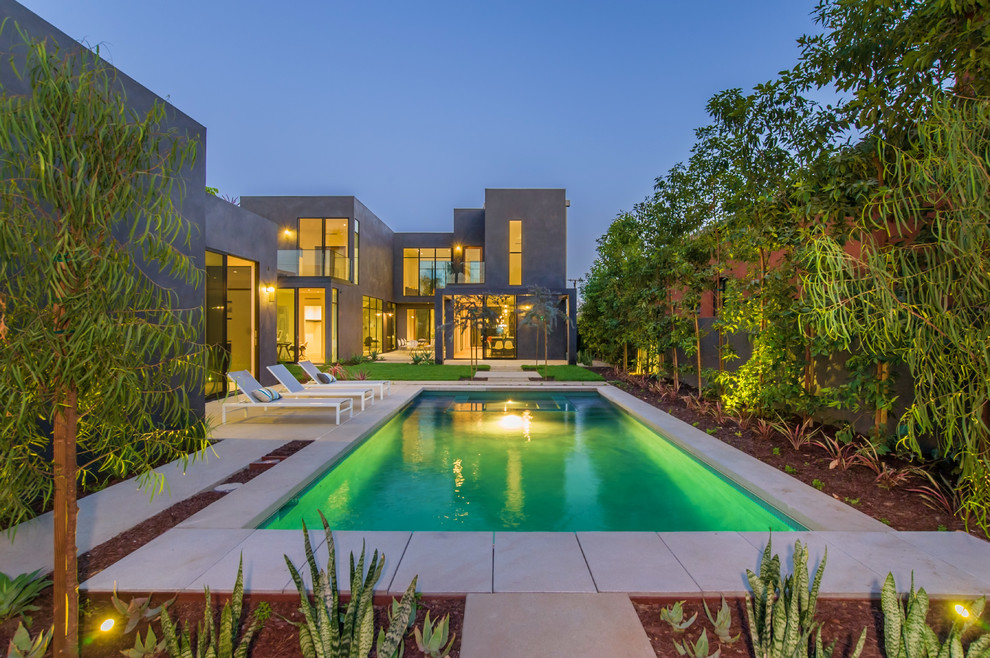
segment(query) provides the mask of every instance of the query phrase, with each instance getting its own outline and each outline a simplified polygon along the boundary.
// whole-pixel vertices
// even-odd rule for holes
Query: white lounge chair
[[[326,373],[321,373],[311,361],[305,360],[297,363],[311,379],[313,381],[303,386],[309,388],[346,386],[351,385],[352,381],[327,383],[322,381],[320,375],[326,376]],[[390,393],[391,381],[387,380],[352,380],[360,386],[375,386],[378,390],[379,399],[383,399],[386,394]]]
[[[282,397],[276,400],[266,399],[264,394],[259,393],[263,388],[248,371],[236,371],[227,373],[228,378],[237,385],[239,390],[247,400],[246,402],[236,401],[222,403],[222,422],[225,423],[228,409],[244,409],[247,415],[252,407],[267,410],[272,408],[307,409],[335,409],[335,423],[340,424],[341,411],[348,411],[349,417],[353,417],[353,401],[349,398],[319,398],[293,399]]]
[[[363,412],[367,401],[374,405],[374,388],[369,386],[363,387],[358,385],[334,386],[333,390],[318,390],[314,388],[306,389],[291,373],[284,365],[279,364],[265,367],[287,390],[281,394],[289,398],[320,398],[337,396],[355,398],[360,399],[361,408]]]

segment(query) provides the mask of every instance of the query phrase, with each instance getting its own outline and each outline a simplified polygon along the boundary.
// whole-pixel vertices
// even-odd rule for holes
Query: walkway
[[[690,533],[335,532],[343,587],[347,552],[359,552],[362,541],[386,554],[386,568],[375,592],[399,595],[416,574],[422,593],[468,595],[461,655],[471,658],[495,655],[579,656],[584,655],[654,655],[627,596],[631,594],[680,596],[745,594],[745,569],[756,569],[767,534],[734,532]],[[208,487],[289,439],[312,440],[307,447],[81,585],[90,592],[109,592],[116,581],[121,592],[174,591],[200,592],[207,583],[213,591],[230,591],[240,556],[244,556],[246,590],[260,595],[295,592],[282,557],[283,553],[299,566],[305,560],[299,531],[256,530],[273,505],[284,500],[425,388],[448,388],[453,384],[396,382],[391,395],[338,427],[316,413],[293,412],[236,419],[215,430],[219,458],[192,463],[185,474],[170,476],[171,495],[152,500],[132,482],[117,485],[83,500],[87,510],[79,525],[93,546],[186,496]],[[813,509],[814,531],[773,534],[774,549],[788,565],[795,539],[810,544],[812,570],[829,551],[821,595],[828,597],[876,597],[887,571],[892,571],[903,590],[914,573],[915,582],[936,597],[990,594],[990,544],[963,533],[899,533],[615,389],[604,385],[601,393],[724,472],[746,478],[755,492],[770,499],[807,525],[802,515]],[[46,536],[44,517],[19,529],[14,545],[0,544],[0,570],[12,574],[51,566],[50,518]],[[326,548],[321,530],[311,532],[318,559],[325,565]],[[489,383],[475,382],[472,387],[487,388]]]

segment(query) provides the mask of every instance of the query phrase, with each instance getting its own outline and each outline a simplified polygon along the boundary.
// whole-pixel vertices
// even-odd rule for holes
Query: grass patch
[[[354,366],[346,366],[347,380],[357,380],[359,371],[367,373],[366,380],[423,381],[457,381],[462,377],[467,377],[471,375],[470,366],[464,365],[413,364],[409,363],[377,362],[369,362]],[[308,380],[301,367],[295,364],[284,364],[295,377],[303,382]],[[489,365],[480,364],[476,370],[486,371],[490,369]],[[326,369],[322,366],[318,366],[322,370]]]
[[[602,376],[592,371],[582,367],[574,365],[551,365],[546,368],[547,375],[554,377],[556,381],[605,381]],[[523,371],[535,371],[542,375],[544,371],[543,365],[539,366],[531,364],[527,364],[522,366]]]

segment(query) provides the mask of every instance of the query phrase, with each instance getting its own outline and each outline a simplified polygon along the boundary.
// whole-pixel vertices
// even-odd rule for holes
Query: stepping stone
[[[576,656],[622,656],[626,658],[654,658],[656,654],[627,595],[614,593],[596,594],[496,593],[492,594],[469,594],[466,601],[464,623],[460,654],[462,658],[503,658],[507,656],[539,656],[543,658],[572,658]]]

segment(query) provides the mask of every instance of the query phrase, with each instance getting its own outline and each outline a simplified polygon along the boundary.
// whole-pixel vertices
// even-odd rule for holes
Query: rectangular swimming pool
[[[304,518],[310,528],[321,527],[317,510],[321,510],[334,530],[481,531],[779,531],[804,529],[800,524],[720,475],[594,392],[456,392],[425,392],[259,526],[278,529],[299,529]]]

